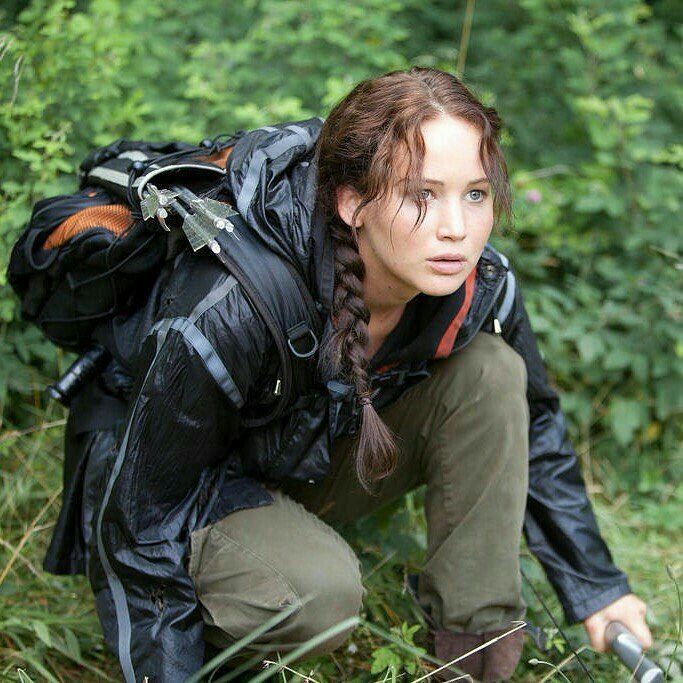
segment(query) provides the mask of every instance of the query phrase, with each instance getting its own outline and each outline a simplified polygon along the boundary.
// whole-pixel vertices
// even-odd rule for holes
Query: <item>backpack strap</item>
[[[274,339],[279,353],[281,375],[273,392],[281,397],[267,415],[243,421],[247,427],[256,427],[264,425],[282,415],[300,394],[310,391],[313,383],[317,352],[323,329],[323,322],[318,308],[307,286],[295,266],[269,248],[252,228],[237,214],[229,217],[239,235],[239,240],[235,240],[226,230],[221,230],[215,238],[218,248],[214,246],[213,253],[238,280],[258,312],[266,323]]]

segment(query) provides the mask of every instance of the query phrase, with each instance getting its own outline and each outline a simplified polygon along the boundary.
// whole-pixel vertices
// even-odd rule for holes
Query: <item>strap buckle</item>
[[[299,358],[309,358],[319,349],[319,341],[315,334],[304,320],[288,330],[288,334],[287,343],[293,355]],[[312,348],[304,353],[300,353],[294,348],[293,343],[298,341],[308,335],[312,340]]]

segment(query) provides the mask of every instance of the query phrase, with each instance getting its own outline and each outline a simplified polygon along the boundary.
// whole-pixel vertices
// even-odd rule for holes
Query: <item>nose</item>
[[[455,239],[462,240],[466,235],[466,230],[465,219],[461,205],[457,200],[450,200],[442,203],[443,210],[439,218],[439,222],[438,237],[444,239]]]

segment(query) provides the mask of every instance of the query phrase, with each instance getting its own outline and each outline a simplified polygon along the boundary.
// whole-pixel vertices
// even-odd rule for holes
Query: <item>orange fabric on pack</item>
[[[226,168],[227,159],[234,148],[232,146],[224,149],[210,156],[206,155],[198,156],[195,159],[214,164],[224,169]]]
[[[59,247],[78,234],[95,227],[102,227],[119,236],[134,223],[130,211],[125,205],[117,204],[99,206],[89,207],[81,210],[70,216],[51,232],[43,245],[44,250]]]

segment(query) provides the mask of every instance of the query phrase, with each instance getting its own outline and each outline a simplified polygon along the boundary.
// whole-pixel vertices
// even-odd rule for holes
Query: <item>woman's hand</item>
[[[610,621],[619,621],[630,630],[645,649],[652,646],[652,637],[649,629],[645,621],[647,607],[645,603],[632,593],[620,598],[586,618],[583,623],[590,640],[590,645],[596,652],[606,652],[608,645],[605,638],[605,630]]]

